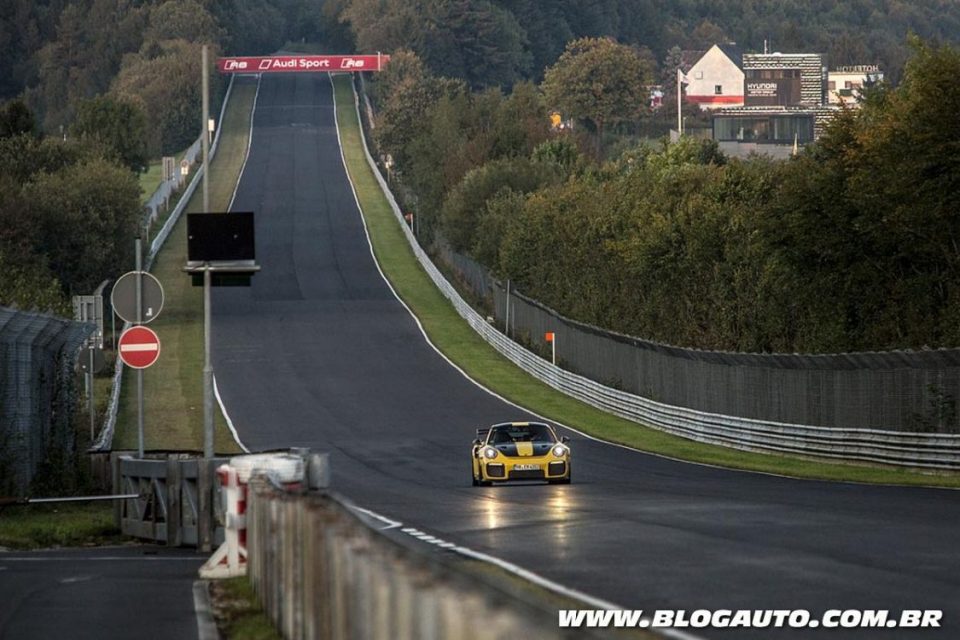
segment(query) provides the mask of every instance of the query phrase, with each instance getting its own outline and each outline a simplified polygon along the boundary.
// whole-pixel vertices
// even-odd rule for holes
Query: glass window
[[[492,444],[499,444],[521,442],[553,442],[554,440],[552,433],[547,425],[533,423],[526,425],[504,425],[496,427],[491,430],[489,442]]]
[[[722,95],[722,85],[715,85],[715,95]]]
[[[733,141],[767,143],[792,144],[795,139],[800,143],[805,143],[813,141],[813,117],[809,115],[788,115],[783,116],[723,117],[715,117],[714,122],[714,139],[721,141]]]

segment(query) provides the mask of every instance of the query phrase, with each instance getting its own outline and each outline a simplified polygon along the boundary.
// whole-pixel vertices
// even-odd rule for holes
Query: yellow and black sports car
[[[571,482],[570,450],[567,437],[558,438],[553,428],[548,424],[532,422],[513,422],[497,424],[490,427],[477,429],[477,436],[471,449],[473,486],[487,486],[495,482],[515,480],[545,480],[551,483],[564,484]]]

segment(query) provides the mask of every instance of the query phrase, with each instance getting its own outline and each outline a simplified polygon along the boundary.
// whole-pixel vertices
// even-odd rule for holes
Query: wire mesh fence
[[[45,314],[31,313],[0,307],[0,493],[21,494],[26,492],[41,463],[53,449],[71,453],[76,446],[75,433],[71,423],[79,398],[74,372],[79,347],[96,330],[94,325],[77,323]]]
[[[960,420],[956,405],[960,382],[960,349],[822,354],[757,354],[697,350],[667,345],[611,332],[567,318],[511,288],[508,304],[507,284],[494,279],[484,266],[445,247],[438,252],[449,267],[457,272],[459,285],[467,287],[475,300],[485,300],[496,323],[511,337],[535,350],[545,351],[544,334],[555,333],[557,361],[563,368],[614,388],[666,404],[729,416],[787,423],[829,427],[937,433],[960,433]]]

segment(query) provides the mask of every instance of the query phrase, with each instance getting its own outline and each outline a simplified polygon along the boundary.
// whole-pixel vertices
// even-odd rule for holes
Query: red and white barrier
[[[246,508],[248,484],[254,473],[269,473],[276,481],[289,487],[298,487],[304,478],[304,466],[302,458],[288,454],[257,454],[233,457],[229,464],[222,465],[217,469],[225,504],[225,538],[223,543],[199,570],[200,578],[217,579],[246,575],[247,565],[246,532]]]

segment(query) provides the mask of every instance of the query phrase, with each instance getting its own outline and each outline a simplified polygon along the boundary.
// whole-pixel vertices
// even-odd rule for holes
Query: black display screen
[[[229,213],[196,213],[188,214],[187,224],[188,244],[188,262],[242,261],[255,259],[254,225],[254,212],[231,212]]]

